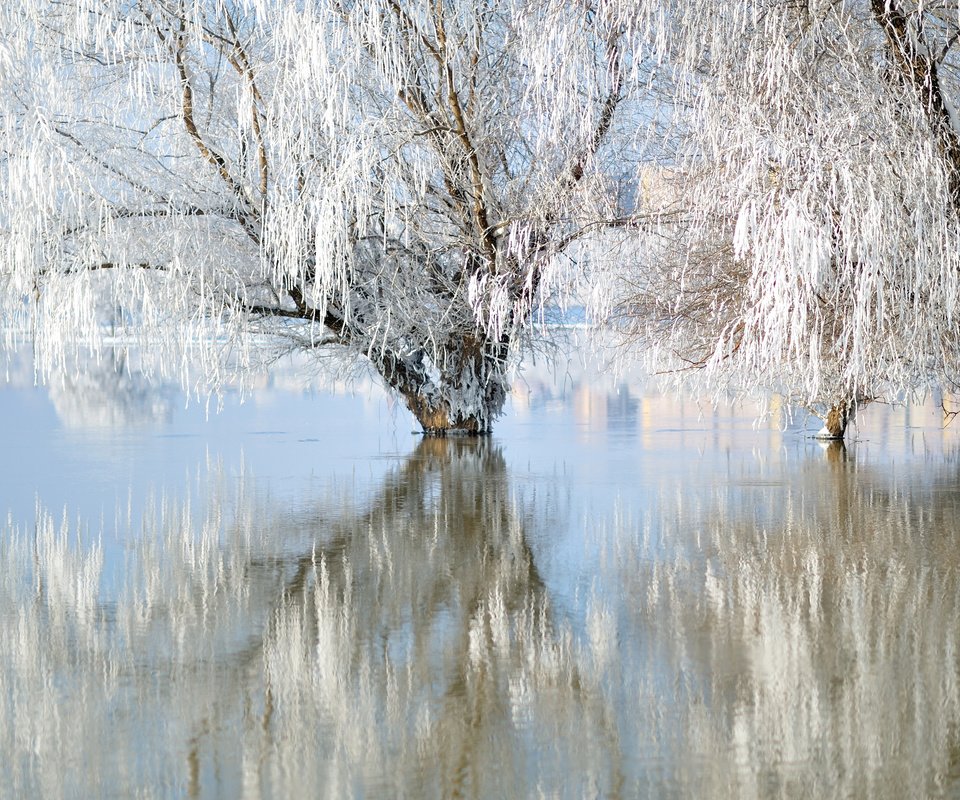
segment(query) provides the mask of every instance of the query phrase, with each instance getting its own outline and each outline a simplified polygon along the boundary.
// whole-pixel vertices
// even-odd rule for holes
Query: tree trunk
[[[489,434],[494,420],[501,414],[509,387],[506,372],[508,339],[494,340],[471,335],[452,337],[437,354],[442,364],[435,365],[422,352],[403,360],[392,356],[376,364],[388,385],[400,394],[426,434],[432,436]]]
[[[415,392],[404,392],[403,396],[407,406],[420,424],[425,434],[433,436],[460,435],[478,435],[489,433],[491,421],[484,419],[482,414],[457,414],[446,400],[436,400]]]
[[[823,416],[824,424],[823,428],[817,433],[815,438],[826,440],[842,440],[845,435],[848,423],[853,412],[853,402],[846,399],[843,399],[831,407],[827,413]]]

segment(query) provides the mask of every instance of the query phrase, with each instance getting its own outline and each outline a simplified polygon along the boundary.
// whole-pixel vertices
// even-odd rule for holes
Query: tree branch
[[[93,163],[112,174],[138,191],[154,198],[159,202],[166,202],[166,198],[159,194],[153,189],[141,183],[107,161],[92,150],[81,140],[73,134],[59,126],[54,126],[53,130],[60,136],[73,144],[85,154]]]
[[[447,41],[443,10],[443,0],[434,0],[434,19],[445,79],[447,100],[456,126],[455,131],[469,163],[472,187],[472,201],[473,213],[485,256],[494,272],[497,263],[496,254],[496,244],[486,207],[483,177],[478,155],[467,129],[467,123],[455,84],[454,72],[448,56]]]
[[[579,159],[571,168],[572,183],[578,183],[584,176],[586,164],[596,153],[611,127],[615,113],[622,99],[623,80],[622,57],[622,51],[619,39],[619,34],[612,34],[607,42],[606,49],[607,66],[613,82],[612,86],[603,104],[596,128],[587,146]]]
[[[918,94],[927,117],[938,136],[942,151],[947,160],[950,173],[950,192],[956,210],[960,213],[960,134],[954,129],[939,78],[937,64],[930,55],[918,46],[911,34],[907,17],[894,0],[871,0],[871,8],[873,15],[885,33],[903,77],[911,83]]]
[[[242,45],[234,22],[229,12],[225,10],[225,14],[229,28],[234,40],[232,50],[228,57],[228,61],[240,75],[246,79],[250,88],[253,100],[251,104],[251,123],[257,145],[259,174],[260,178],[259,191],[265,203],[268,186],[268,163],[265,138],[263,132],[257,103],[263,104],[263,99],[258,87],[255,76],[245,49]]]
[[[223,156],[207,144],[196,123],[194,113],[193,91],[190,76],[185,59],[186,43],[185,38],[186,22],[182,14],[179,18],[179,28],[174,35],[175,43],[173,50],[175,65],[179,75],[182,89],[181,104],[181,111],[185,127],[195,146],[205,160],[215,168],[218,174],[236,198],[243,211],[238,213],[238,218],[248,236],[259,246],[261,239],[260,232],[249,212],[249,204],[241,185],[234,179]]]

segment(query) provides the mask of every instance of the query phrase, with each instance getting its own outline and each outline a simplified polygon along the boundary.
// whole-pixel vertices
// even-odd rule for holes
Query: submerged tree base
[[[854,402],[845,399],[832,406],[823,418],[824,426],[813,437],[819,440],[834,441],[842,441],[845,436],[847,427],[854,411]]]
[[[414,415],[422,428],[423,435],[431,437],[464,436],[481,436],[488,435],[491,431],[490,423],[485,423],[476,415],[461,416],[452,413],[446,404],[432,405],[422,396],[416,393],[407,393],[404,398],[409,409]],[[496,416],[491,412],[490,417]]]
[[[432,439],[447,438],[476,438],[489,436],[493,433],[490,429],[476,430],[461,428],[441,428],[427,429],[425,428],[418,433],[424,437]]]
[[[449,362],[456,366],[449,372],[431,380],[422,370],[398,369],[394,363],[386,376],[394,389],[401,394],[407,407],[419,423],[425,436],[436,437],[459,436],[483,436],[491,432],[493,422],[502,412],[509,387],[505,372],[507,341],[495,342],[486,341],[478,342],[474,336],[468,336],[457,346],[448,348]]]
[[[842,442],[845,437],[845,432],[835,433],[831,432],[829,428],[825,424],[818,432],[814,434],[813,438],[823,441]]]

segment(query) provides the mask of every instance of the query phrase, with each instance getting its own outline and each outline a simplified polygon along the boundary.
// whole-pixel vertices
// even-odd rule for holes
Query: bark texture
[[[509,343],[507,337],[497,340],[472,334],[451,339],[443,349],[443,364],[428,367],[422,354],[403,361],[395,359],[376,365],[388,385],[402,396],[407,407],[415,416],[425,434],[433,436],[460,435],[481,435],[489,433],[495,420],[502,411],[509,387],[506,371]]]

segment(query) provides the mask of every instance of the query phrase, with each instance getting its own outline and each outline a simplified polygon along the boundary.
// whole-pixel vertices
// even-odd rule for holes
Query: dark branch
[[[885,33],[902,76],[911,83],[918,95],[925,113],[940,141],[941,149],[947,161],[950,172],[950,190],[955,208],[960,213],[960,137],[952,125],[951,116],[944,97],[936,63],[929,53],[919,46],[911,34],[907,17],[894,0],[871,0],[871,8],[873,15]]]

